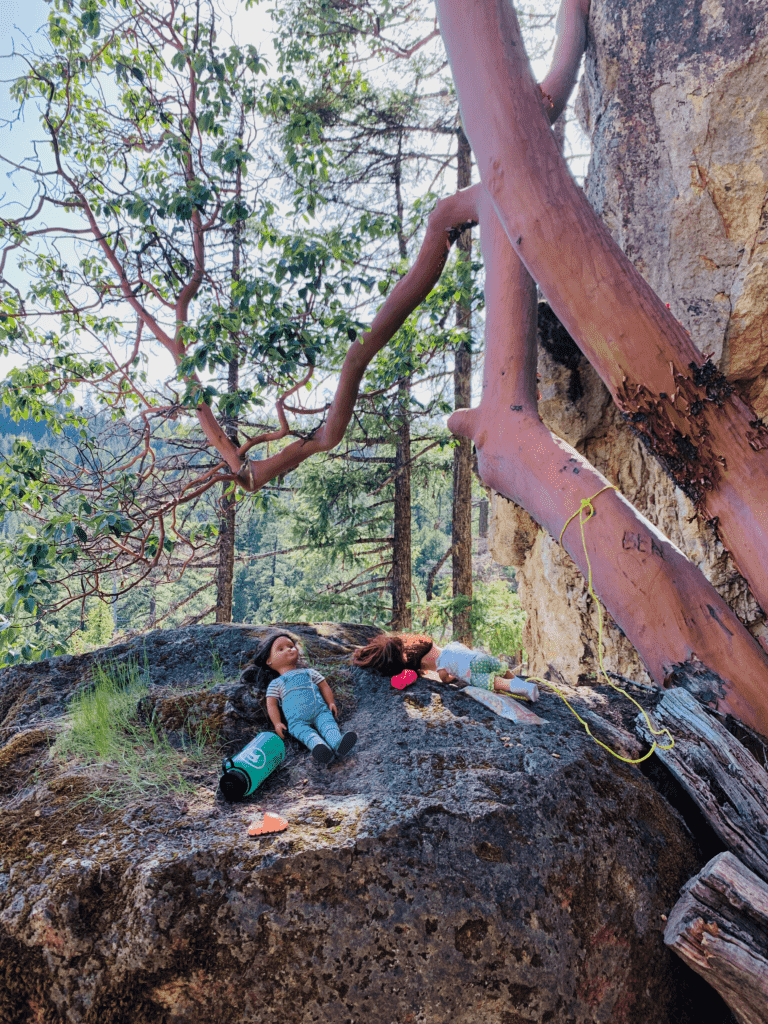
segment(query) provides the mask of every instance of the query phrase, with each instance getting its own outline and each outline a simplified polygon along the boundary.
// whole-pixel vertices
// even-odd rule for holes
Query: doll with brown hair
[[[432,637],[424,634],[381,634],[354,652],[352,660],[355,665],[393,676],[411,671],[417,674],[432,671],[444,682],[459,681],[485,689],[507,693],[533,701],[538,700],[539,692],[537,686],[516,676],[497,657],[469,648],[459,642],[451,642],[442,648],[436,645]],[[393,679],[393,685],[401,688],[400,683]]]
[[[333,693],[326,679],[318,671],[300,665],[300,652],[296,639],[287,633],[271,633],[262,641],[255,655],[254,662],[268,682],[266,693],[267,713],[278,735],[284,740],[286,730],[309,748],[316,762],[326,764],[349,753],[357,742],[357,733],[349,731],[342,735],[336,722],[337,709]],[[282,722],[280,711],[281,707],[287,723]]]

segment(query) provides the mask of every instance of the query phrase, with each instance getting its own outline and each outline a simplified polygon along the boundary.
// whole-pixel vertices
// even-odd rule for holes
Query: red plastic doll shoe
[[[392,677],[391,682],[394,688],[401,690],[416,681],[418,674],[414,670],[406,669],[397,675]]]

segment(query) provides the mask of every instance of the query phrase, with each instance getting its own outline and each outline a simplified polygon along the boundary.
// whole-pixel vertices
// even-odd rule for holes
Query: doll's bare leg
[[[539,697],[539,692],[537,684],[523,680],[513,676],[510,678],[505,677],[497,677],[494,682],[494,690],[497,692],[506,692],[513,696],[521,697],[531,701],[536,701]]]
[[[762,708],[761,684],[768,672],[768,659],[721,598],[693,564],[613,488],[606,479],[572,447],[550,433],[538,417],[535,400],[536,293],[534,283],[513,250],[489,201],[483,201],[480,208],[481,244],[486,271],[486,345],[483,393],[478,409],[454,412],[447,425],[455,433],[472,438],[477,448],[480,475],[485,483],[526,509],[553,537],[559,538],[586,577],[591,569],[594,590],[639,652],[653,679],[661,686],[674,665],[698,658],[726,681],[726,692],[718,707],[764,733],[768,731],[768,715]],[[585,526],[583,544],[578,521],[567,521],[590,498],[595,515]]]

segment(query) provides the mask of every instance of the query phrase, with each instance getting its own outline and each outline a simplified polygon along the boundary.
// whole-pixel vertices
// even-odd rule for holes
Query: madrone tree
[[[560,10],[558,39],[552,69],[540,86],[533,81],[513,8],[506,0],[481,0],[469,6],[459,0],[438,0],[438,14],[461,106],[462,121],[477,161],[482,183],[438,203],[417,260],[378,313],[369,332],[348,352],[336,397],[325,422],[308,442],[294,441],[267,465],[249,466],[250,485],[338,442],[348,421],[365,364],[428,291],[441,272],[451,242],[466,222],[480,223],[486,274],[486,352],[483,395],[479,409],[455,413],[448,424],[454,432],[475,440],[482,480],[519,504],[560,541],[583,572],[591,572],[594,589],[635,646],[658,685],[680,670],[709,672],[707,686],[721,710],[764,733],[768,731],[768,657],[700,572],[577,453],[542,425],[535,406],[535,282],[601,376],[621,409],[627,412],[706,518],[717,518],[721,538],[735,556],[757,599],[768,606],[767,434],[748,406],[700,355],[691,340],[617,246],[571,177],[549,125],[563,108],[573,86],[586,39],[588,0],[564,0]],[[570,517],[584,507],[595,510],[584,544]]]
[[[285,414],[288,389],[276,404],[280,429],[238,442],[226,436],[207,401],[197,408],[202,426],[222,460],[207,476],[205,483],[227,476],[247,490],[258,489],[318,451],[331,450],[344,434],[366,366],[429,292],[442,271],[451,243],[467,223],[480,223],[486,274],[486,353],[483,397],[477,410],[454,413],[450,427],[475,441],[483,481],[525,507],[565,548],[585,573],[589,554],[594,589],[634,644],[658,685],[680,668],[701,666],[718,677],[710,686],[720,710],[768,733],[768,658],[700,572],[572,449],[550,434],[538,418],[535,402],[534,281],[606,383],[619,406],[630,415],[696,502],[701,514],[717,520],[722,541],[731,549],[760,603],[768,607],[767,434],[746,404],[698,353],[688,336],[622,253],[571,178],[550,127],[572,89],[586,37],[588,0],[563,0],[553,68],[540,87],[533,81],[512,5],[506,0],[438,0],[437,9],[461,108],[462,122],[477,161],[482,183],[439,202],[430,219],[418,257],[345,357],[335,397],[318,428],[258,460],[249,454],[258,443],[288,439],[292,429]],[[183,191],[192,224],[192,256],[202,251],[205,205],[186,184]],[[183,327],[170,333],[142,319],[182,364],[186,354]],[[94,223],[90,229],[113,267],[120,238]],[[122,271],[117,274],[123,299],[141,307],[133,288],[157,286]],[[583,547],[570,518],[584,503],[596,511]],[[192,273],[174,308],[184,313],[205,275]],[[179,119],[182,176],[195,151],[187,140],[187,113]],[[83,203],[83,185],[57,170],[66,186],[64,204]],[[68,75],[62,73],[53,92],[67,107]],[[53,139],[60,123],[48,114]]]
[[[338,391],[326,419],[310,439],[294,441],[273,458],[247,467],[248,486],[253,486],[338,443],[351,414],[364,367],[438,278],[452,240],[466,222],[480,222],[486,271],[486,359],[483,398],[477,410],[453,414],[451,429],[476,441],[483,480],[524,507],[563,544],[584,573],[589,556],[594,587],[621,628],[628,634],[658,685],[679,669],[701,665],[718,676],[718,708],[765,733],[768,729],[768,658],[700,572],[581,457],[542,426],[535,409],[534,280],[608,386],[619,406],[634,418],[653,448],[694,498],[702,515],[717,519],[722,540],[735,555],[756,596],[766,606],[768,545],[766,432],[745,403],[698,353],[688,336],[622,253],[573,181],[550,129],[572,89],[586,40],[587,0],[563,0],[553,68],[539,88],[531,75],[513,8],[504,0],[482,0],[469,7],[458,0],[438,0],[438,13],[460,101],[463,123],[478,163],[482,183],[437,204],[416,263],[396,287],[362,339],[347,353]],[[596,514],[583,547],[569,518],[589,501]]]

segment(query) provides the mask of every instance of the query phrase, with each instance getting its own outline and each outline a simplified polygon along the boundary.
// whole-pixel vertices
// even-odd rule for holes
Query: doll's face
[[[299,654],[298,649],[294,641],[285,636],[280,636],[273,642],[266,664],[275,671],[282,674],[295,668],[298,661]]]
[[[442,650],[436,647],[434,643],[433,644],[429,651],[422,657],[420,665],[421,668],[427,671],[435,671],[437,659]]]

